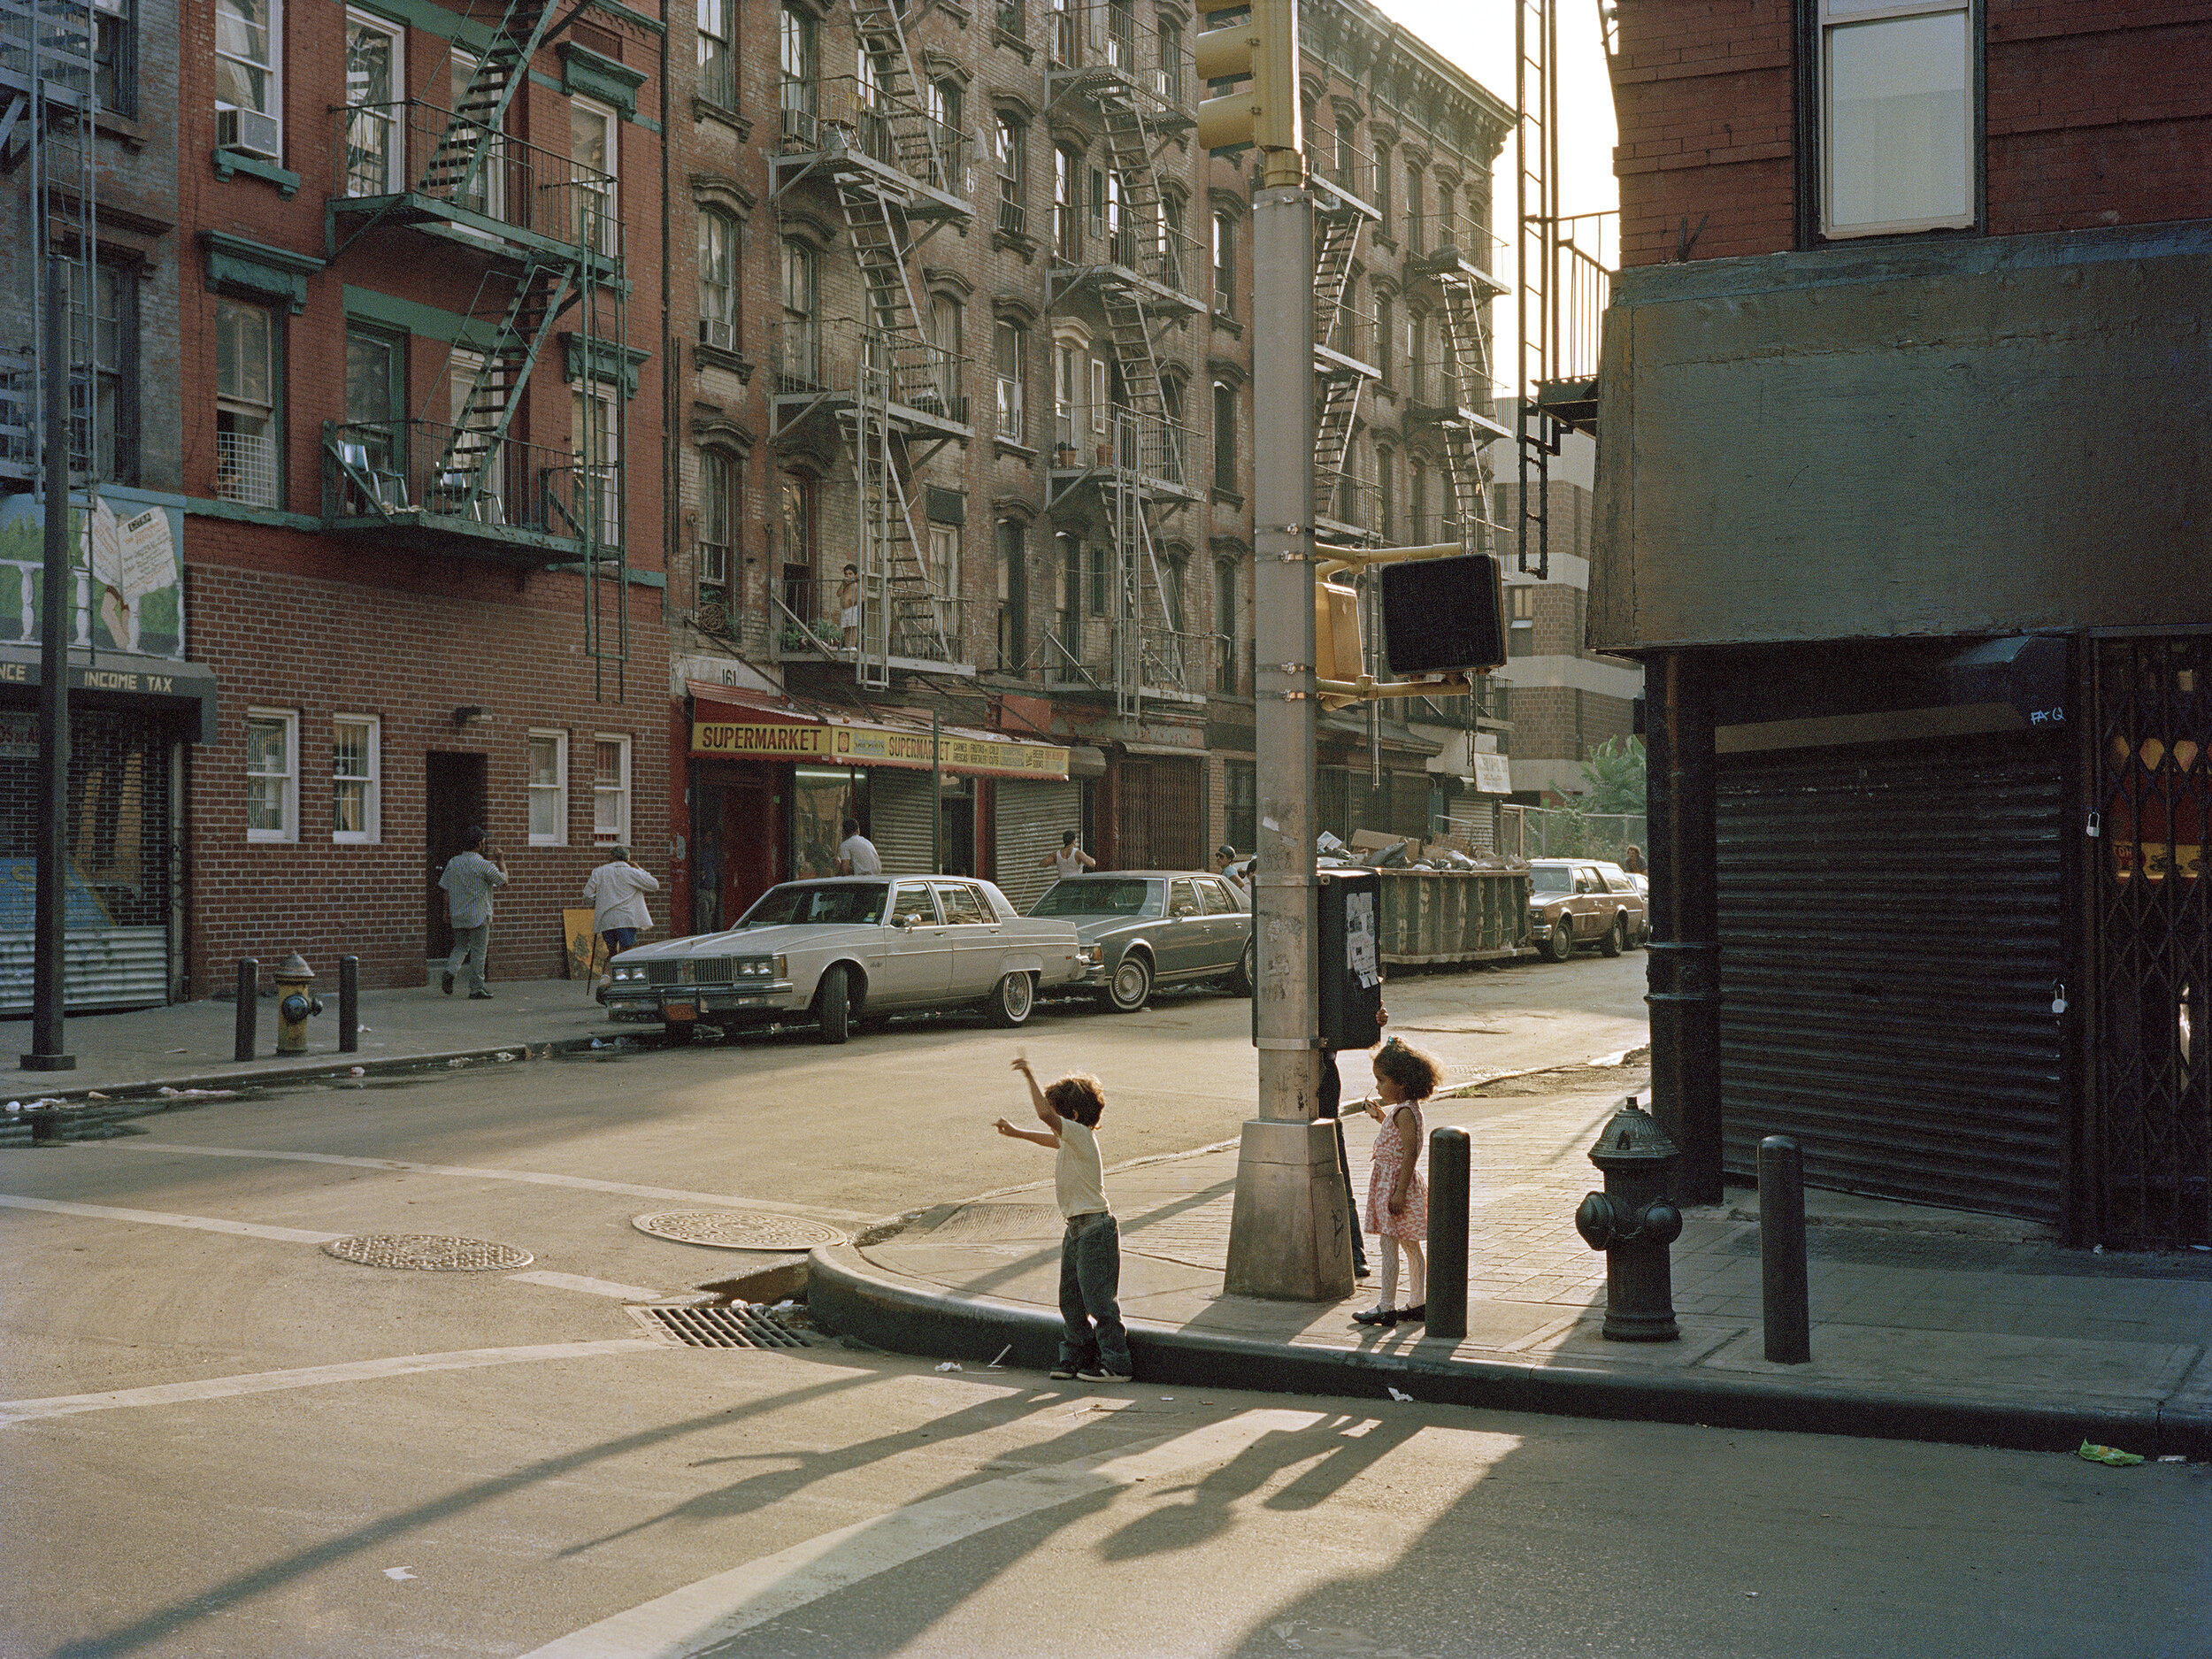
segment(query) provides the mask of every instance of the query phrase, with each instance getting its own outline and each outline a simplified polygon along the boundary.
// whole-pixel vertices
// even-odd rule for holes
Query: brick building
[[[531,0],[491,13],[425,4],[278,8],[271,0],[196,0],[183,9],[178,318],[187,653],[217,676],[222,715],[213,740],[190,753],[182,837],[189,992],[227,984],[234,958],[302,952],[324,976],[350,952],[371,986],[419,985],[449,939],[434,878],[470,824],[484,826],[509,859],[491,951],[494,977],[556,973],[565,956],[560,912],[616,841],[654,853],[666,841],[665,635],[660,617],[662,482],[660,25],[618,4],[560,16]]]
[[[704,0],[693,19],[671,19],[671,61],[697,78],[673,100],[670,247],[698,263],[673,287],[667,426],[679,511],[669,543],[676,902],[692,928],[720,925],[775,879],[824,872],[838,818],[860,817],[894,868],[942,867],[994,877],[1020,902],[1041,889],[1043,856],[1070,828],[1108,865],[1194,864],[1222,841],[1252,846],[1248,164],[1193,148],[1190,40],[1202,21],[1179,4],[1002,2],[987,8],[787,4],[750,19]],[[1456,288],[1458,324],[1486,333],[1489,169],[1511,117],[1491,96],[1365,4],[1328,4],[1305,15],[1310,119],[1341,235],[1317,285],[1317,311],[1362,416],[1316,459],[1324,499],[1349,474],[1340,534],[1371,539],[1460,513],[1441,459],[1462,408],[1488,400],[1486,369],[1410,419],[1415,373],[1441,373],[1443,288]],[[1439,741],[1346,718],[1325,740],[1323,787],[1333,828],[1427,824]],[[1408,289],[1420,290],[1418,334],[1404,334]],[[1429,711],[1448,728],[1473,720],[1465,707]]]
[[[1797,1135],[1817,1182],[2050,1222],[2083,1244],[2212,1242],[2212,928],[2201,855],[2212,788],[2212,582],[2201,299],[2212,265],[2205,184],[2212,146],[2211,27],[2199,8],[2125,4],[2077,9],[2000,0],[1862,8],[1812,0],[1629,0],[1614,56],[1624,253],[1605,335],[1590,643],[1640,659],[1651,683],[1655,1079],[1661,1111],[1686,1141],[1692,1197],[1749,1168],[1763,1134]]]

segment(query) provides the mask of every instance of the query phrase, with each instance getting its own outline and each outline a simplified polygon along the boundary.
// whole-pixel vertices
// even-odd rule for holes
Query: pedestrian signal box
[[[1476,554],[1385,564],[1379,569],[1383,644],[1388,672],[1393,677],[1443,672],[1483,672],[1502,665],[1507,660],[1505,611],[1501,561],[1492,555]]]

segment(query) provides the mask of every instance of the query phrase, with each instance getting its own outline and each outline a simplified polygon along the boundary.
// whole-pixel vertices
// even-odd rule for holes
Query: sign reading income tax
[[[812,760],[843,764],[928,768],[933,763],[933,737],[929,732],[858,725],[757,723],[695,720],[692,729],[691,751],[695,756],[748,759]],[[949,771],[1044,780],[1066,778],[1068,750],[1056,745],[1019,743],[947,733],[935,739],[935,763]]]

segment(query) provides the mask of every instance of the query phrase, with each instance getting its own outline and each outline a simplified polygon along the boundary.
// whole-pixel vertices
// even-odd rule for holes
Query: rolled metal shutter
[[[931,773],[877,767],[870,774],[870,833],[887,875],[933,873],[935,845],[933,816],[937,806]]]
[[[1762,1137],[1786,1133],[1801,1142],[1809,1180],[1824,1187],[2053,1223],[2062,1219],[2062,1032],[2051,1010],[2055,983],[2063,978],[2060,749],[2048,741],[1984,739],[1972,743],[1846,754],[1835,750],[1726,760],[1717,779],[1724,1167],[1750,1174]]]
[[[1045,857],[1059,849],[1064,833],[1081,828],[1080,785],[1071,783],[1001,780],[995,786],[996,884],[1022,913],[1058,879],[1053,870],[1044,864]]]

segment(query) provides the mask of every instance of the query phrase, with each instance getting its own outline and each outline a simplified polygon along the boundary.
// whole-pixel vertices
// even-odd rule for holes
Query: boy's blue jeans
[[[1060,1350],[1061,1365],[1076,1370],[1099,1369],[1125,1376],[1133,1371],[1126,1333],[1118,1305],[1119,1249],[1118,1224],[1110,1213],[1095,1212],[1070,1218],[1064,1237],[1059,1298],[1065,1329]]]

